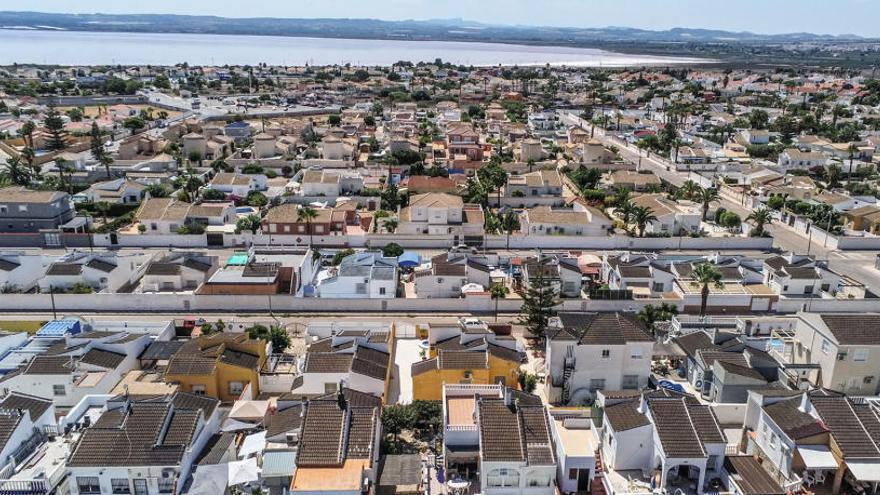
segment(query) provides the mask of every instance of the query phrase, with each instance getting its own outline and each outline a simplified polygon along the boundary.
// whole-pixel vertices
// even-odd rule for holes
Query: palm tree
[[[692,180],[687,180],[681,187],[679,191],[684,198],[689,200],[693,198],[698,192],[701,188],[697,183]]]
[[[104,167],[108,179],[112,179],[112,175],[110,170],[110,166],[114,163],[114,159],[107,153],[103,153],[99,156],[98,160]]]
[[[318,214],[316,210],[308,206],[304,206],[298,210],[297,215],[297,221],[300,222],[305,221],[307,225],[307,229],[309,233],[309,247],[311,247],[313,240],[313,235],[311,225],[312,220],[316,218]]]
[[[706,221],[711,203],[720,201],[720,196],[716,188],[700,188],[696,194],[695,199],[697,202],[702,204],[702,220]]]
[[[623,186],[618,186],[615,191],[614,198],[614,204],[618,206],[622,205],[626,202],[630,200],[631,195],[630,190]]]
[[[398,226],[398,220],[394,219],[389,219],[384,222],[384,226],[387,233],[394,233],[396,230]]]
[[[65,182],[65,173],[71,170],[69,165],[67,164],[67,160],[59,156],[55,158],[55,164],[58,171],[59,180],[61,189],[69,192],[69,184]]]
[[[709,285],[712,284],[718,289],[722,289],[724,286],[721,273],[714,265],[704,262],[695,267],[692,273],[693,280],[690,284],[696,287],[701,287],[701,298],[700,317],[705,317],[708,298],[710,292]]]
[[[17,185],[26,186],[30,184],[31,180],[31,174],[29,169],[22,163],[21,158],[13,156],[6,160],[7,165],[6,170],[7,173],[11,182]]]
[[[509,251],[510,247],[510,237],[512,233],[520,228],[520,224],[518,216],[515,212],[511,211],[507,211],[501,218],[501,229],[505,232],[506,236],[506,247]]]
[[[850,143],[848,147],[849,159],[850,165],[849,169],[848,174],[853,174],[853,164],[855,155],[859,152],[858,146],[854,143]]]
[[[499,299],[506,297],[509,292],[509,290],[507,286],[501,283],[496,283],[491,287],[490,292],[491,297],[495,302],[495,321],[498,321],[498,304]]]
[[[616,208],[616,213],[621,216],[625,229],[628,230],[630,221],[634,214],[637,207],[635,205],[631,200],[626,200]]]
[[[633,212],[633,222],[637,225],[639,237],[644,237],[645,229],[648,223],[658,220],[651,208],[646,206],[636,206]]]
[[[746,221],[752,221],[755,223],[754,234],[757,236],[763,236],[764,232],[765,226],[771,223],[773,218],[770,210],[766,208],[762,208],[752,212],[746,219]]]

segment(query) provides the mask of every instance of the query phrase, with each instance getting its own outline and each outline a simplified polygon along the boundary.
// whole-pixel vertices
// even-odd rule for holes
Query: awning
[[[267,432],[265,430],[246,436],[239,449],[238,457],[242,459],[246,458],[252,454],[262,452],[266,446],[266,436]]]
[[[227,487],[241,484],[250,483],[258,480],[260,471],[256,458],[213,465],[205,465],[197,467],[192,484],[188,493],[192,495],[216,495],[220,493],[225,493]]]
[[[398,264],[400,267],[413,268],[420,265],[420,257],[418,253],[414,252],[403,252],[398,258]]]
[[[871,462],[869,461],[853,462],[847,461],[846,463],[849,470],[856,479],[863,482],[880,482],[880,461]]]
[[[829,447],[824,445],[805,445],[796,447],[803,460],[805,465],[809,469],[836,469],[838,466],[836,459],[830,451]]]

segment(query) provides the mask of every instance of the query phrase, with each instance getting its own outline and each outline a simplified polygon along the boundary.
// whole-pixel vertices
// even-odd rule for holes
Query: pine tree
[[[525,326],[529,332],[539,338],[543,338],[549,325],[549,320],[555,313],[555,308],[560,302],[557,297],[556,291],[549,280],[543,274],[548,261],[541,259],[537,276],[530,280],[529,288],[521,294],[522,300],[521,313],[518,323]]]
[[[48,113],[44,120],[44,125],[49,132],[51,137],[48,143],[48,149],[55,151],[62,151],[66,146],[63,133],[64,123],[59,113],[53,107]]]

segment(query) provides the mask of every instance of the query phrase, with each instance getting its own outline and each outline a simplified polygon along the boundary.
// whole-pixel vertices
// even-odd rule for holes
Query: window
[[[590,389],[591,391],[602,390],[605,388],[605,379],[591,379],[590,382]]]
[[[126,478],[111,478],[112,494],[127,494],[131,492],[130,487],[129,480]]]
[[[519,474],[517,470],[504,468],[490,470],[487,477],[487,484],[491,487],[515,487],[519,486]]]
[[[663,292],[664,288],[664,284],[661,282],[654,282],[652,285],[652,291],[655,292]]]
[[[635,348],[631,350],[631,359],[641,360],[643,357],[642,349],[638,348]]]
[[[206,391],[206,387],[203,385],[192,385],[191,390],[191,392],[195,395],[205,395]]]
[[[769,441],[771,447],[775,447],[777,442],[777,436],[775,433],[771,433],[770,439],[770,443]]]
[[[632,389],[638,389],[639,375],[623,375],[622,386],[623,390]]]
[[[569,473],[568,476],[570,480],[576,480],[578,476],[578,469],[569,469]]]
[[[825,354],[828,354],[829,351],[831,346],[829,341],[827,339],[823,339],[821,343],[821,348],[820,346],[821,351]]]
[[[603,349],[601,353],[602,358],[609,358],[610,356],[610,350],[608,349]]]
[[[324,385],[324,390],[325,394],[334,393],[337,391],[337,383],[333,382],[326,382]]]
[[[229,384],[229,391],[231,395],[239,395],[242,393],[244,385],[243,382],[237,381],[230,381]]]
[[[159,493],[172,493],[174,485],[174,478],[168,477],[170,478],[158,478],[158,489]]]
[[[8,210],[6,205],[0,205],[0,213],[6,213]]]
[[[385,295],[386,293],[386,288],[384,287],[380,287],[379,290],[379,294],[381,295]]]
[[[27,212],[28,210],[28,206],[26,205],[19,205],[18,208],[19,212]]]
[[[76,478],[78,490],[80,494],[100,494],[100,486],[98,477],[78,477]]]
[[[867,349],[856,349],[854,352],[853,360],[861,362],[862,361],[866,361],[868,358],[869,354],[869,350]]]
[[[838,352],[837,355],[837,361],[845,361],[847,356],[847,353],[845,352]]]
[[[65,385],[61,384],[55,384],[57,385],[53,385],[53,395],[56,396],[65,396],[66,394],[66,390]]]

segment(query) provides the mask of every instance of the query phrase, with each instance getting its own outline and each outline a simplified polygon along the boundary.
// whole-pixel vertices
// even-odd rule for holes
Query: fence
[[[54,294],[54,310],[60,312],[106,312],[145,313],[156,312],[171,313],[272,311],[276,313],[298,312],[315,313],[338,313],[341,306],[352,312],[435,313],[448,313],[459,314],[478,313],[491,314],[495,308],[495,301],[488,297],[451,298],[447,299],[370,299],[298,298],[287,295],[260,296],[254,295],[208,295],[165,293],[125,293],[99,294]],[[653,299],[609,301],[583,299],[564,299],[558,308],[562,311],[637,311],[649,304],[657,305],[664,301]],[[49,294],[4,294],[0,301],[0,311],[31,312],[47,312],[53,310],[53,297]],[[499,313],[519,313],[523,301],[519,299],[510,298],[498,300]]]

